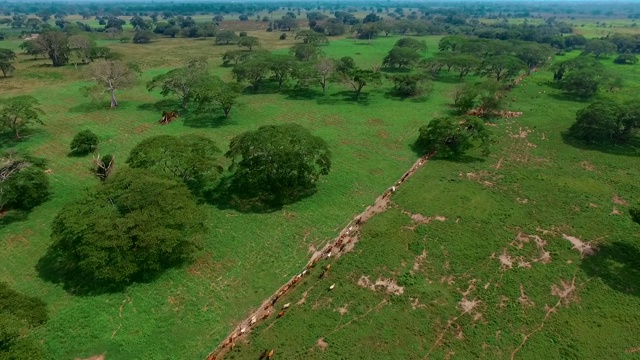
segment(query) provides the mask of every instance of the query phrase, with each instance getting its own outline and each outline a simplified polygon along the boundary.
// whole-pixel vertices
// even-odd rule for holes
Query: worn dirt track
[[[237,340],[247,337],[258,323],[276,314],[276,301],[294,287],[302,277],[306,275],[308,270],[323,258],[337,258],[353,249],[355,244],[358,240],[360,227],[367,221],[375,215],[386,211],[392,194],[400,186],[429,160],[435,154],[428,154],[418,159],[407,172],[386,191],[376,199],[374,203],[352,219],[339,234],[336,238],[331,241],[321,250],[315,252],[301,272],[293,277],[263,302],[261,306],[255,310],[235,327],[231,333],[207,356],[207,360],[221,360],[227,352],[234,347]]]

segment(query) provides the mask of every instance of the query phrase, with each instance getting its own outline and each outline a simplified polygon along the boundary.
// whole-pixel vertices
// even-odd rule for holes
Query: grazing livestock
[[[285,312],[284,310],[279,312],[277,317],[280,318],[284,316]]]
[[[164,111],[163,114],[162,118],[159,122],[159,124],[164,125],[168,124],[173,121],[177,119],[179,116],[179,114],[177,112],[173,111]]]
[[[250,320],[250,325],[251,325],[255,324],[257,320],[255,314]]]
[[[274,357],[275,351],[275,349],[272,349],[269,353],[267,357],[268,357],[269,360],[270,360]]]
[[[268,349],[265,349],[261,354],[258,360],[263,360],[267,355],[267,353]]]
[[[334,289],[335,285],[335,284],[336,283],[332,284],[329,288],[330,291]]]
[[[285,305],[284,303],[283,310],[285,310],[290,307],[290,303],[286,303]]]
[[[268,318],[270,316],[270,312],[268,310],[262,317],[263,320]]]

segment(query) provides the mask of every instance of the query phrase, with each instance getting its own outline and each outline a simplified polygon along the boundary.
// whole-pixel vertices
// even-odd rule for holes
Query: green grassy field
[[[212,72],[229,79],[229,69],[220,67],[220,56],[228,47],[212,45],[213,40],[161,39],[149,45],[122,44],[105,39],[101,43],[125,54],[125,61],[136,61],[145,69],[138,86],[119,93],[121,108],[109,111],[107,102],[94,103],[81,95],[84,74],[72,66],[51,69],[45,60],[31,60],[22,55],[14,78],[0,79],[4,96],[32,93],[46,112],[45,124],[19,144],[1,144],[28,150],[47,159],[53,185],[52,199],[29,214],[26,220],[0,224],[0,279],[25,294],[41,297],[48,305],[51,319],[33,335],[44,344],[51,359],[68,359],[106,353],[108,359],[203,359],[247,314],[306,264],[310,247],[320,247],[392,183],[417,159],[410,147],[420,126],[447,112],[456,76],[443,76],[427,99],[399,101],[388,95],[389,85],[369,90],[361,103],[353,103],[342,85],[332,84],[326,97],[301,98],[292,93],[246,95],[227,121],[215,114],[199,121],[187,118],[164,127],[156,124],[162,113],[153,106],[161,96],[146,91],[143,84],[153,76],[179,65],[187,56],[208,56]],[[551,75],[543,70],[514,90],[511,110],[525,112],[519,119],[498,122],[495,131],[500,140],[491,159],[469,163],[431,162],[394,196],[395,207],[368,223],[354,253],[341,259],[325,280],[311,278],[290,295],[294,305],[308,289],[306,303],[295,305],[284,318],[261,325],[248,344],[240,346],[231,358],[255,358],[263,348],[277,348],[280,358],[372,358],[383,353],[403,359],[425,356],[450,318],[460,314],[458,302],[472,279],[475,288],[466,298],[482,301],[443,334],[444,345],[434,347],[433,357],[443,357],[451,350],[461,357],[505,357],[521,342],[521,335],[541,324],[545,303],[556,304],[550,287],[576,275],[577,297],[551,314],[543,330],[531,337],[519,354],[532,359],[539,353],[554,358],[622,358],[626,349],[634,346],[633,332],[638,326],[639,277],[619,247],[627,245],[638,251],[638,230],[625,215],[626,206],[610,202],[616,194],[632,204],[638,194],[636,153],[620,154],[583,150],[564,143],[559,134],[571,124],[576,110],[586,104],[559,99],[557,92],[543,84]],[[161,134],[201,134],[214,140],[224,152],[231,137],[264,124],[301,123],[328,142],[334,155],[332,173],[322,180],[316,195],[272,213],[248,214],[208,205],[211,231],[205,251],[192,266],[169,271],[152,283],[131,285],[124,293],[89,296],[71,296],[61,285],[42,281],[34,267],[49,245],[50,223],[60,206],[81,196],[84,189],[98,183],[90,171],[91,159],[67,156],[73,134],[88,128],[100,136],[100,154],[115,154],[117,167],[122,166],[131,148],[145,137]],[[351,39],[334,40],[322,50],[331,57],[353,56],[361,66],[378,65],[398,37],[378,38],[371,45]],[[397,297],[357,286],[362,274],[374,281],[380,275],[401,282],[405,292]],[[509,245],[519,232],[543,237],[552,260],[547,264],[530,261],[537,253],[533,240],[519,249]],[[561,233],[594,242],[608,258],[581,259]],[[625,73],[628,84],[616,97],[636,94],[640,78],[637,67],[614,67]],[[511,257],[525,256],[532,267],[502,270],[497,258],[505,248]],[[256,32],[267,48],[283,52],[294,40],[277,41],[279,33]],[[447,217],[447,221],[415,226],[403,211]],[[536,306],[522,307],[517,300],[520,283]],[[428,254],[417,271],[409,272],[423,248]],[[438,37],[425,37],[431,54],[437,50]],[[315,345],[320,336],[330,345],[322,353]],[[1,46],[17,49],[20,40],[3,41]],[[510,298],[504,309],[498,306],[502,295]],[[338,284],[332,293],[325,292],[330,283]],[[621,334],[602,339],[602,332]],[[346,314],[333,311],[346,304]],[[458,325],[465,339],[456,339]],[[614,207],[622,215],[610,215]]]
[[[388,100],[385,88],[373,91],[359,104],[353,103],[342,85],[332,84],[327,96],[314,99],[296,99],[278,94],[246,95],[229,120],[221,120],[216,114],[200,122],[184,120],[167,126],[156,125],[161,113],[151,106],[161,98],[144,90],[143,83],[189,54],[202,54],[203,46],[210,47],[213,71],[224,74],[230,70],[219,67],[218,54],[226,49],[201,40],[167,39],[151,46],[174,48],[171,53],[152,59],[145,57],[151,47],[117,44],[111,45],[131,59],[140,59],[146,69],[138,86],[120,93],[121,108],[109,111],[107,102],[93,103],[81,95],[82,73],[71,66],[60,69],[41,67],[47,61],[22,58],[14,78],[3,80],[10,90],[7,95],[29,92],[38,99],[46,113],[45,124],[16,146],[48,159],[53,187],[52,200],[34,210],[26,220],[3,225],[0,231],[3,240],[0,255],[0,279],[23,292],[41,297],[49,306],[51,320],[36,333],[54,360],[105,353],[116,359],[192,359],[204,356],[224,338],[233,325],[306,262],[309,246],[321,246],[348,219],[368,204],[411,165],[416,156],[408,147],[416,136],[416,129],[445,108],[451,84],[438,83],[432,96],[425,102]],[[78,130],[89,129],[98,134],[101,141],[100,154],[115,154],[117,166],[122,166],[130,149],[139,141],[151,135],[195,133],[210,137],[225,151],[231,137],[262,124],[298,122],[328,141],[334,154],[332,173],[323,180],[316,195],[276,212],[264,214],[245,214],[210,206],[210,225],[212,229],[205,252],[191,267],[170,271],[153,283],[133,285],[124,293],[88,297],[70,296],[60,285],[48,283],[39,278],[34,267],[49,245],[49,223],[62,205],[82,195],[83,189],[98,183],[90,171],[91,158],[67,157],[69,142]],[[375,63],[398,40],[391,37],[374,42],[372,46],[356,46],[358,54],[353,53],[353,40],[335,41],[325,49],[330,54],[354,55],[363,66]]]
[[[564,142],[561,134],[573,121],[576,111],[586,104],[562,99],[558,91],[544,84],[553,74],[543,70],[531,76],[512,91],[511,110],[524,112],[521,118],[497,121],[494,131],[498,138],[493,154],[486,160],[459,163],[431,160],[392,197],[392,207],[366,224],[354,252],[338,259],[324,278],[317,278],[327,262],[321,262],[302,283],[278,303],[292,303],[282,319],[272,316],[224,358],[233,359],[254,359],[265,349],[274,349],[277,357],[287,359],[439,359],[443,358],[536,359],[630,359],[638,357],[637,329],[640,323],[640,229],[627,215],[628,205],[639,201],[637,160],[640,152],[625,147],[605,151],[585,150]],[[628,98],[637,94],[640,73],[636,68],[614,66],[609,59],[604,62],[622,72],[630,85],[615,96]],[[573,236],[596,249],[581,255],[569,240]],[[400,295],[392,293],[398,288],[370,284],[388,280],[403,289]],[[432,219],[428,223],[413,221],[415,213]]]

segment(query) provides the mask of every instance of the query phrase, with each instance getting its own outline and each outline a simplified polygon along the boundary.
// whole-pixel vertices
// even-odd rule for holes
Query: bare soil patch
[[[398,285],[395,280],[391,279],[386,279],[381,277],[376,280],[375,283],[370,280],[368,276],[362,275],[357,283],[360,287],[368,288],[374,291],[381,287],[389,294],[400,295],[404,293],[404,287]]]
[[[572,244],[574,249],[578,250],[580,253],[581,257],[587,256],[595,254],[595,253],[597,249],[589,243],[584,243],[581,239],[571,236],[564,234],[562,234],[563,238],[566,240],[570,241]]]
[[[627,201],[626,201],[617,194],[616,193],[612,199],[612,202],[616,204],[626,206],[628,205]]]
[[[580,165],[584,170],[591,171],[595,171],[595,166],[589,162],[587,161],[582,161],[580,164]]]
[[[83,359],[79,358],[74,359],[77,360],[104,360],[106,354],[100,354],[102,355],[97,355],[87,358]]]
[[[327,348],[328,348],[329,344],[323,339],[325,338],[319,338],[317,341],[316,345],[323,351]]]

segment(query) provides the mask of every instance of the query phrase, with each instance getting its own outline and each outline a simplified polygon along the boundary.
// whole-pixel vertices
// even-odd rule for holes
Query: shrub
[[[285,40],[287,39],[287,35],[286,33],[282,33],[279,38],[281,40]]]
[[[247,33],[243,31],[242,31],[239,33],[239,37],[246,37],[247,35]]]
[[[89,130],[85,130],[77,133],[74,137],[70,145],[70,148],[73,153],[78,154],[85,155],[92,152],[96,150],[99,141],[97,135]]]

